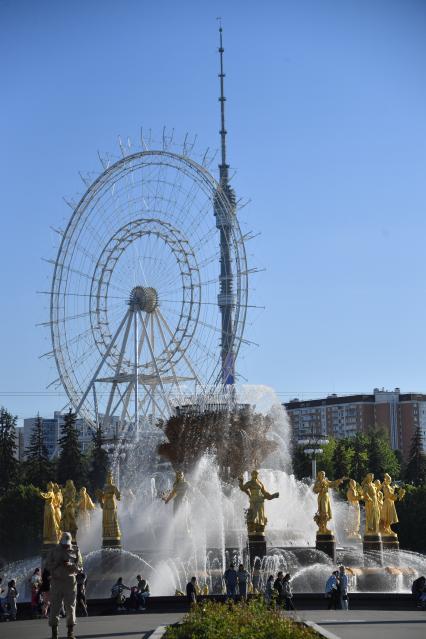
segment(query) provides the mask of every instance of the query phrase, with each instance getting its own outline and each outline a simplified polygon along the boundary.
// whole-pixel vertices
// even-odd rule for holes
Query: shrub
[[[229,601],[225,603],[211,602],[203,602],[194,606],[184,618],[181,624],[168,628],[164,639],[304,639],[318,639],[317,633],[303,625],[281,615],[279,611],[268,608],[262,599],[253,599],[248,603],[242,602],[236,603]]]

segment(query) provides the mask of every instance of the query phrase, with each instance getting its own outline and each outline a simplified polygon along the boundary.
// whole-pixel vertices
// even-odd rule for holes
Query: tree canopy
[[[16,429],[17,417],[12,416],[3,406],[0,409],[0,493],[4,492],[15,485],[18,479],[19,463],[17,456]]]
[[[76,487],[80,487],[86,483],[86,467],[85,460],[80,448],[78,436],[78,430],[76,426],[76,415],[70,410],[65,416],[62,430],[62,434],[59,440],[59,455],[57,469],[57,479],[60,484],[64,484],[68,479],[72,479]]]
[[[24,464],[24,477],[26,483],[44,489],[47,483],[55,479],[56,472],[55,465],[49,458],[48,450],[45,444],[44,437],[43,420],[38,414],[31,434],[30,443],[26,451],[26,460]]]

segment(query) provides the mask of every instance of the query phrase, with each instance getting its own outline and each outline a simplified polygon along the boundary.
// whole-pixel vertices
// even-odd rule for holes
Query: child
[[[10,617],[10,621],[16,621],[17,611],[17,603],[16,601],[19,595],[18,591],[17,593],[16,583],[13,579],[8,582],[8,590],[6,600],[9,607]]]

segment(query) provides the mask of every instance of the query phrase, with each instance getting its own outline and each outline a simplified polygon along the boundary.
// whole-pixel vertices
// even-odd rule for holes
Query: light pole
[[[328,444],[329,440],[325,438],[320,438],[313,437],[306,439],[298,440],[298,445],[304,447],[303,452],[311,457],[311,471],[312,479],[315,480],[317,473],[317,455],[323,454],[323,449],[322,447]]]

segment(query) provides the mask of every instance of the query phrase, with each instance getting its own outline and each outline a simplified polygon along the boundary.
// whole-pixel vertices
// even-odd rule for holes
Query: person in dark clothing
[[[425,607],[426,585],[426,579],[424,576],[420,576],[420,577],[413,581],[411,589],[413,597],[418,607]]]
[[[284,591],[283,580],[284,576],[282,571],[280,571],[277,575],[277,579],[275,580],[274,585],[273,587],[277,594],[277,604],[282,607],[284,600]]]
[[[192,577],[190,581],[187,585],[186,588],[186,592],[187,598],[189,605],[196,604],[197,600],[196,577]]]
[[[50,590],[51,586],[50,581],[51,580],[50,573],[45,567],[42,574],[40,589],[43,601],[42,604],[42,618],[48,618],[48,616],[50,605]]]
[[[234,567],[234,563],[231,563],[228,568],[225,572],[223,577],[225,582],[226,590],[226,595],[229,597],[235,597],[237,584],[238,580],[237,573]]]
[[[290,582],[291,576],[288,572],[284,577],[282,582],[283,586],[283,597],[285,605],[286,610],[295,610],[295,608],[292,600],[293,598],[292,590]]]
[[[76,602],[77,606],[80,605],[84,612],[84,616],[88,616],[86,593],[87,577],[83,570],[80,570],[76,576],[77,590]]]

